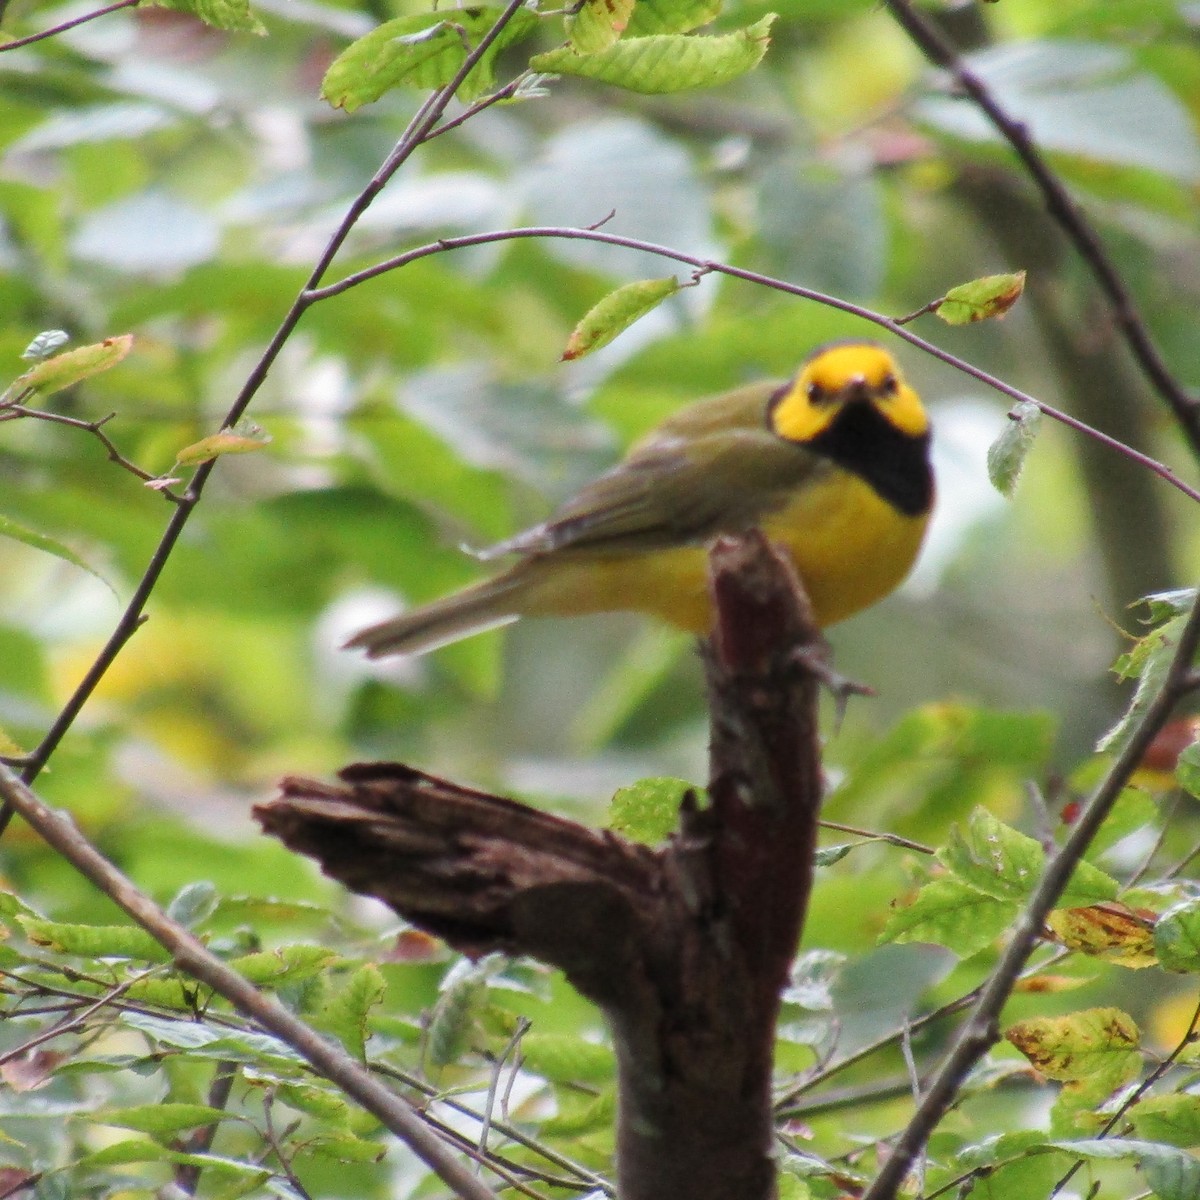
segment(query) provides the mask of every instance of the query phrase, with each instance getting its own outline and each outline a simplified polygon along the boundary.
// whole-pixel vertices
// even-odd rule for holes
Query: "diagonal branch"
[[[193,934],[162,911],[84,837],[67,814],[49,808],[8,768],[0,764],[0,796],[56,851],[170,952],[176,965],[217,992],[258,1025],[290,1045],[324,1077],[333,1082],[412,1149],[463,1200],[496,1200],[493,1192],[468,1170],[407,1103],[378,1082],[366,1069],[212,954]]]
[[[1200,592],[1179,638],[1177,649],[1163,684],[1122,750],[1084,808],[1066,841],[1048,862],[1043,875],[1017,925],[1012,938],[981,992],[972,1012],[947,1057],[863,1200],[892,1200],[924,1144],[952,1104],[971,1069],[999,1038],[999,1015],[1021,971],[1039,941],[1047,917],[1106,817],[1155,737],[1181,698],[1200,687],[1193,664],[1200,641]]]
[[[1156,392],[1169,405],[1196,456],[1200,458],[1200,400],[1184,389],[1169,370],[1130,292],[1092,224],[1035,144],[1026,125],[1009,114],[977,75],[967,67],[951,41],[907,0],[884,0],[889,11],[931,62],[951,74],[959,87],[976,104],[1011,147],[1042,194],[1048,210],[1075,247],[1112,306],[1114,318],[1132,352]]]

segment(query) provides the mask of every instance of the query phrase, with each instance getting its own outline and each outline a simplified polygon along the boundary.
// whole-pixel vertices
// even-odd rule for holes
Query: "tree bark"
[[[717,627],[704,649],[711,715],[710,787],[706,803],[690,793],[682,806],[679,831],[656,850],[395,764],[353,764],[334,786],[295,777],[282,781],[280,797],[254,810],[264,828],[353,890],[378,897],[403,916],[472,956],[496,950],[533,956],[562,969],[574,986],[603,1010],[611,1026],[618,1063],[618,1187],[621,1200],[768,1200],[776,1194],[770,1084],[779,996],[796,949],[809,892],[822,786],[816,713],[823,643],[789,561],[756,533],[716,543],[710,558]]]

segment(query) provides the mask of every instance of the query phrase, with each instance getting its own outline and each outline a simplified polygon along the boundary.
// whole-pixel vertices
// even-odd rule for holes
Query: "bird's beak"
[[[869,402],[873,395],[864,375],[860,374],[851,377],[844,385],[842,391],[845,402]]]

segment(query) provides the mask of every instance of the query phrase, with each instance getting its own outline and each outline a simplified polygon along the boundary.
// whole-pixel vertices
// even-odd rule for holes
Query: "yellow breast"
[[[884,501],[866,483],[848,472],[832,471],[821,481],[809,481],[789,502],[763,522],[764,533],[789,551],[813,604],[818,623],[823,627],[840,621],[884,597],[902,581],[917,558],[928,516],[906,517]],[[580,613],[631,610],[645,612],[701,635],[710,631],[712,618],[707,588],[707,551],[699,546],[601,557],[553,555],[543,560],[520,606],[527,615],[575,615]]]

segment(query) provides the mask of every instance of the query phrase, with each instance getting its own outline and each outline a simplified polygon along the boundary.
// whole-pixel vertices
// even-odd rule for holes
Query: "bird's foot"
[[[788,660],[791,665],[812,675],[829,691],[835,703],[835,734],[840,731],[851,696],[876,696],[876,691],[872,687],[858,682],[836,671],[832,665],[832,649],[823,639],[794,647],[788,654]]]

